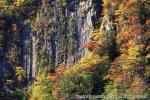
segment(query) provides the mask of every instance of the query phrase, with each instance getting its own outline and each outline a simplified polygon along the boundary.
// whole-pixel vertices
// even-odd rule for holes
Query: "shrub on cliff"
[[[52,89],[51,82],[49,76],[43,74],[39,74],[41,75],[37,76],[33,84],[33,86],[32,84],[30,88],[29,86],[30,95],[30,99],[33,100],[38,100],[36,99],[45,100],[52,100]]]

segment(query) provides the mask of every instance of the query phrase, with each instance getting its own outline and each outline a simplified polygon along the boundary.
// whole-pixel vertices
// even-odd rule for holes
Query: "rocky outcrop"
[[[44,67],[50,64],[56,66],[61,63],[66,65],[70,65],[76,62],[77,61],[87,53],[87,51],[84,47],[85,43],[90,40],[89,39],[89,33],[94,29],[94,25],[97,23],[99,15],[97,15],[96,11],[100,11],[97,9],[98,3],[91,0],[81,1],[70,1],[63,3],[61,3],[56,0],[51,1],[49,2],[45,0],[40,4],[35,21],[31,29],[30,25],[23,29],[23,34],[26,34],[24,41],[24,47],[26,47],[22,50],[24,51],[23,55],[24,57],[23,66],[26,70],[26,75],[32,77],[30,76],[34,77],[38,70],[38,67]],[[94,22],[92,19],[94,16]],[[33,30],[35,29],[36,31]],[[46,56],[41,56],[44,55]]]
[[[15,67],[24,67],[25,77],[31,81],[41,69],[47,66],[51,65],[56,66],[59,64],[65,64],[66,66],[71,65],[78,61],[82,57],[87,54],[88,50],[84,48],[85,43],[89,42],[89,34],[98,24],[100,15],[99,13],[101,9],[100,5],[101,3],[100,1],[90,0],[69,0],[62,2],[59,0],[42,0],[37,2],[30,2],[33,4],[27,5],[21,5],[15,6],[12,10],[10,2],[10,9],[6,12],[10,13],[15,11],[14,15],[4,14],[3,17],[9,16],[10,18],[9,29],[6,30],[7,35],[1,31],[0,35],[0,39],[4,36],[8,36],[4,39],[6,44],[1,45],[3,41],[0,40],[0,78],[2,81],[3,76],[7,76],[6,80],[10,78],[16,79],[15,74]],[[5,74],[7,70],[8,75],[3,75],[3,70]],[[2,47],[6,45],[8,47]]]

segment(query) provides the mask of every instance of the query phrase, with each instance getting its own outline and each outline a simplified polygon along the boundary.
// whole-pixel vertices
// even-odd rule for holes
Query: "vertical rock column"
[[[32,34],[30,25],[25,25],[22,30],[22,34],[23,48],[22,47],[23,55],[23,60],[22,64],[24,69],[26,78],[31,80],[32,78]]]
[[[7,33],[7,22],[2,18],[0,18],[0,89],[2,89],[3,85],[3,75],[4,77],[3,72],[5,65],[5,47],[6,45],[5,44],[6,40],[5,42],[6,38],[7,37],[5,37]]]
[[[36,68],[37,58],[36,45],[36,39],[33,35],[32,40],[32,77],[35,77],[36,73]]]
[[[1,30],[0,35],[0,88],[4,87],[3,86],[3,73],[4,61],[5,63],[4,58],[4,49],[3,45],[4,45],[3,41],[4,37],[4,31],[3,33],[1,29],[0,32]]]

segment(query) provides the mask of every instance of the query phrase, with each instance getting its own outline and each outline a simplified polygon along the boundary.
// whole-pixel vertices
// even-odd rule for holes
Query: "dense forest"
[[[0,100],[148,100],[150,97],[150,23],[150,0],[0,0]]]

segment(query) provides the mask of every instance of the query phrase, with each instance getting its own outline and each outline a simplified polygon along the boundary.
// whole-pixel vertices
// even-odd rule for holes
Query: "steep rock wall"
[[[0,31],[0,80],[3,81],[4,77],[9,80],[13,77],[14,80],[16,80],[16,75],[15,73],[16,67],[23,67],[25,73],[25,77],[31,80],[40,70],[47,66],[51,66],[49,65],[56,66],[59,64],[71,65],[78,61],[82,57],[87,54],[87,50],[84,48],[84,44],[89,40],[89,34],[98,24],[100,15],[99,14],[101,7],[98,7],[101,5],[101,1],[91,0],[68,0],[64,2],[60,2],[60,0],[35,0],[34,4],[26,5],[17,5],[11,10],[12,3],[8,4],[9,9],[5,12],[4,12],[2,20],[7,19],[6,21],[8,25],[4,25],[1,22]],[[8,28],[4,30],[3,27]],[[6,39],[1,39],[4,37]],[[10,18],[5,17],[9,16]]]
[[[24,37],[23,41],[24,45],[23,54],[23,66],[26,72],[26,76],[30,78],[35,76],[39,71],[40,73],[40,68],[51,65],[57,66],[59,64],[71,65],[77,61],[87,53],[87,51],[84,47],[84,45],[88,40],[89,42],[89,33],[94,29],[94,25],[96,25],[99,16],[98,16],[96,11],[100,11],[95,7],[100,3],[94,2],[92,1],[94,0],[73,1],[69,1],[65,3],[61,3],[56,0],[51,1],[47,1],[43,0],[44,1],[39,4],[39,9],[37,12],[37,16],[33,25],[29,25],[25,26],[22,32]],[[94,22],[92,19],[94,16]]]

